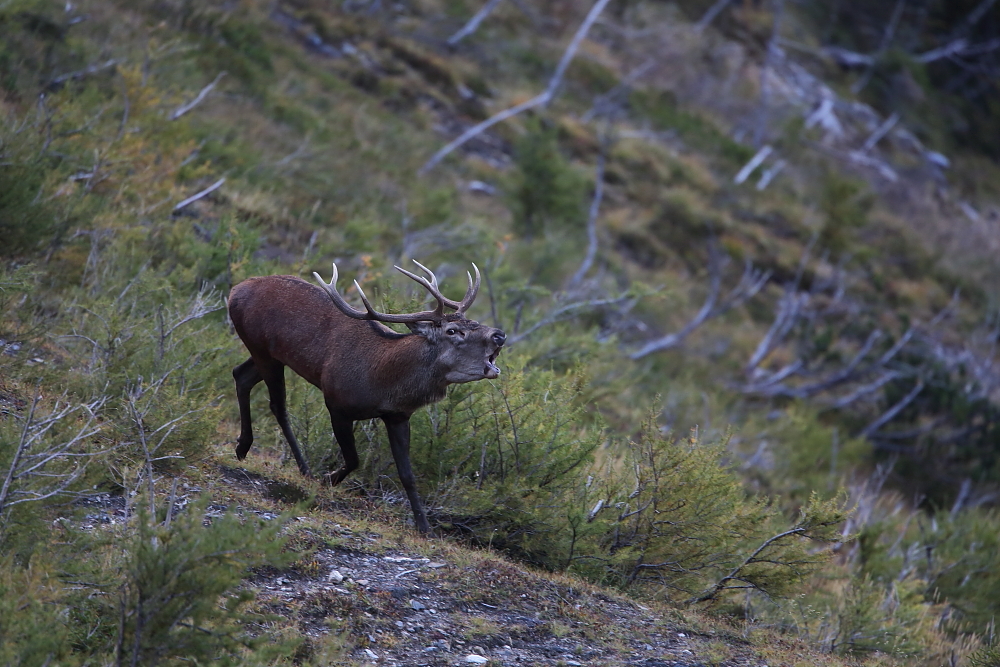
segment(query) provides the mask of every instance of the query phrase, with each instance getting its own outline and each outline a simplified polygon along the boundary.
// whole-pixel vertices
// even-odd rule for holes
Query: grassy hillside
[[[490,127],[427,170],[427,159],[462,131],[543,91],[591,5],[577,2],[500,3],[473,34],[448,44],[480,5],[462,2],[142,2],[9,0],[0,7],[0,467],[1,618],[20,618],[0,625],[0,654],[8,664],[149,664],[226,659],[241,664],[440,663],[481,652],[493,661],[580,664],[994,664],[993,621],[1000,596],[996,557],[1000,379],[996,350],[1000,312],[1000,216],[992,145],[971,143],[956,117],[984,128],[991,116],[948,88],[950,77],[903,54],[861,71],[843,67],[829,43],[875,48],[843,26],[826,33],[814,10],[735,3],[704,31],[691,24],[711,3],[611,2],[581,43],[552,101]],[[447,398],[413,417],[413,463],[437,538],[414,539],[381,426],[357,425],[363,467],[337,490],[299,478],[260,388],[252,400],[259,436],[243,473],[232,452],[238,417],[230,370],[247,356],[225,317],[224,297],[235,283],[258,274],[329,275],[331,260],[388,311],[419,308],[424,296],[390,269],[416,259],[433,268],[450,296],[475,261],[485,282],[472,316],[508,332],[500,380],[452,387]],[[339,465],[318,391],[288,376],[292,426],[315,470]],[[938,14],[916,45],[947,33]],[[341,566],[355,571],[342,587],[327,575]],[[906,92],[939,102],[903,108]]]

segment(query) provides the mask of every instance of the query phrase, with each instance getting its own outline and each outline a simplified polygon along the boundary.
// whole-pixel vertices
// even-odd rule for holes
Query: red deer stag
[[[474,263],[475,281],[468,273],[469,289],[460,303],[442,296],[434,273],[415,261],[428,279],[394,267],[420,284],[438,301],[435,310],[405,314],[377,313],[355,280],[355,284],[366,310],[353,309],[336,289],[338,274],[335,263],[330,284],[314,273],[322,289],[294,276],[269,276],[250,278],[235,286],[230,293],[229,312],[234,328],[252,356],[233,370],[241,419],[241,431],[235,453],[243,461],[253,443],[250,390],[262,380],[268,388],[271,409],[289,445],[303,476],[311,473],[291,429],[287,416],[284,376],[285,365],[322,391],[344,460],[342,468],[328,473],[332,485],[338,484],[359,465],[352,425],[358,420],[379,418],[384,422],[399,477],[411,505],[418,531],[429,532],[429,525],[416,490],[409,457],[410,417],[418,408],[445,398],[447,385],[496,378],[500,371],[494,363],[506,339],[505,332],[465,318],[480,288],[480,273]],[[381,323],[405,323],[412,334],[400,334]],[[456,312],[445,315],[445,307]]]

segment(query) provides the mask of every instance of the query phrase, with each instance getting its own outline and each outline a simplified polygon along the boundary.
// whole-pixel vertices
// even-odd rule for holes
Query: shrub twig
[[[547,106],[554,98],[569,65],[575,56],[581,43],[598,17],[610,0],[597,0],[570,42],[546,88],[543,92],[527,101],[504,110],[496,114],[467,130],[436,152],[420,169],[418,173],[422,175],[431,170],[453,151],[491,127],[524,111],[541,106]]]

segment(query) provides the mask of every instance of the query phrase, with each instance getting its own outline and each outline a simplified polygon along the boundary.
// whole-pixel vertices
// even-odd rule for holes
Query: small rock
[[[337,584],[342,583],[344,579],[344,575],[340,572],[335,569],[329,573],[328,578],[331,581]]]
[[[465,657],[464,662],[469,664],[482,665],[489,663],[489,659],[481,655],[475,654],[470,654]]]
[[[357,584],[361,586],[366,586],[369,584],[369,580],[365,579],[360,579],[356,581]]]
[[[433,569],[437,569],[446,567],[448,565],[445,563],[435,562],[431,562],[427,564],[427,567]]]
[[[396,621],[395,624],[397,627],[401,629],[404,628],[404,623],[401,621]]]
[[[417,600],[411,598],[410,604],[411,608],[417,611],[420,611],[426,609],[425,605]]]
[[[374,660],[378,660],[379,656],[373,651],[369,649],[364,649],[364,652],[369,659]]]
[[[574,667],[582,667],[582,663],[578,662],[574,660],[566,660],[565,662],[567,666]]]
[[[687,637],[686,636],[686,634],[682,633],[678,633],[678,637],[683,638]]]

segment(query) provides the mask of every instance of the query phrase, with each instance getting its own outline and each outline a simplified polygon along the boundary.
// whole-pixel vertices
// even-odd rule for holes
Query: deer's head
[[[455,301],[444,297],[439,289],[436,277],[432,271],[414,260],[415,264],[428,275],[426,279],[396,266],[397,270],[424,286],[437,301],[435,310],[402,314],[381,313],[375,310],[355,279],[354,284],[366,309],[362,311],[350,306],[336,288],[338,269],[333,264],[333,277],[328,284],[316,272],[314,276],[340,311],[354,319],[405,324],[413,334],[423,337],[432,349],[437,369],[443,372],[446,383],[462,383],[498,377],[500,370],[494,363],[507,337],[503,331],[466,318],[465,313],[477,296],[481,281],[480,272],[474,263],[475,279],[468,273],[468,288],[462,301]],[[452,309],[455,313],[445,314],[445,308]]]

